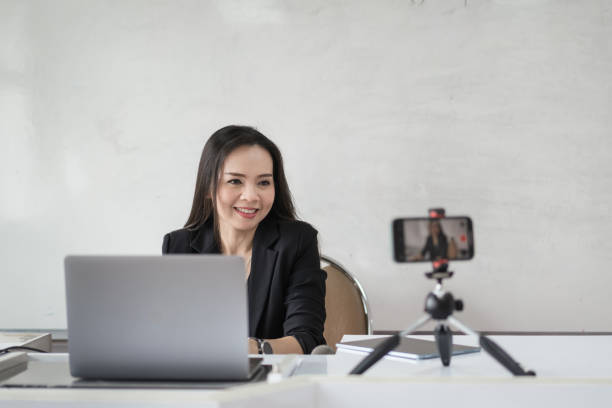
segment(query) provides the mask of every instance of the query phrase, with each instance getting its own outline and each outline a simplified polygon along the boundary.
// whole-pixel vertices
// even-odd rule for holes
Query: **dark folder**
[[[407,337],[402,337],[398,346],[392,351],[388,353],[388,356],[401,358],[414,359],[427,359],[439,357],[437,346],[435,341],[424,340]],[[342,349],[366,353],[370,352],[388,337],[377,338],[353,341],[337,343],[336,346],[338,350]],[[458,355],[479,352],[481,347],[476,347],[453,344],[452,355]]]

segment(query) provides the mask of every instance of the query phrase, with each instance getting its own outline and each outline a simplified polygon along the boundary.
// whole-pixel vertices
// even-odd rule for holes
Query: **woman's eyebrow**
[[[242,177],[246,178],[246,175],[241,173],[231,172],[225,172],[224,174],[236,177]],[[265,173],[265,174],[258,175],[257,178],[260,178],[273,177],[273,174],[269,173]]]

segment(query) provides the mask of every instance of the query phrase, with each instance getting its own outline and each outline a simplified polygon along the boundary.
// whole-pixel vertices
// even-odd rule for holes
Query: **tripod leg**
[[[416,330],[431,319],[429,315],[424,315],[408,328],[391,336],[378,346],[352,369],[349,374],[362,374],[373,365],[385,356],[389,352],[399,345],[402,337],[407,335]]]
[[[511,356],[496,343],[492,340],[468,327],[453,317],[449,317],[449,321],[464,332],[469,334],[478,336],[480,346],[497,361],[507,369],[515,376],[536,376],[535,372],[531,370],[525,371],[519,363],[514,360]]]
[[[452,345],[452,333],[449,328],[449,327],[443,324],[438,324],[436,327],[434,332],[437,345],[441,360],[444,366],[448,366],[450,365]]]

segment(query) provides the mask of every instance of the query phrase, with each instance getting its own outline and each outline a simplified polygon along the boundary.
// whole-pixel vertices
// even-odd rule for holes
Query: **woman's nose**
[[[243,190],[242,189],[241,199],[248,201],[253,201],[257,200],[258,197],[257,192],[255,186],[249,185],[250,184],[245,184]]]

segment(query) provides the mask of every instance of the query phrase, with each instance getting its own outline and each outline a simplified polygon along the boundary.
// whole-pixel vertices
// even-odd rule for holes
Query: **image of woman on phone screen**
[[[426,241],[420,253],[411,257],[409,260],[413,261],[428,260],[435,261],[445,259],[455,259],[457,256],[457,246],[455,241],[452,237],[449,239],[442,229],[442,226],[439,220],[430,220],[428,227],[429,233],[426,239]]]
[[[189,253],[239,255],[245,260],[245,277],[248,289],[249,321],[249,353],[310,353],[316,345],[324,344],[323,331],[325,316],[325,285],[326,273],[321,269],[316,230],[308,224],[297,220],[291,194],[285,177],[281,153],[275,144],[255,128],[244,126],[227,126],[216,131],[207,141],[201,155],[191,211],[184,228],[169,233],[164,236],[162,250],[164,254],[182,254]]]

